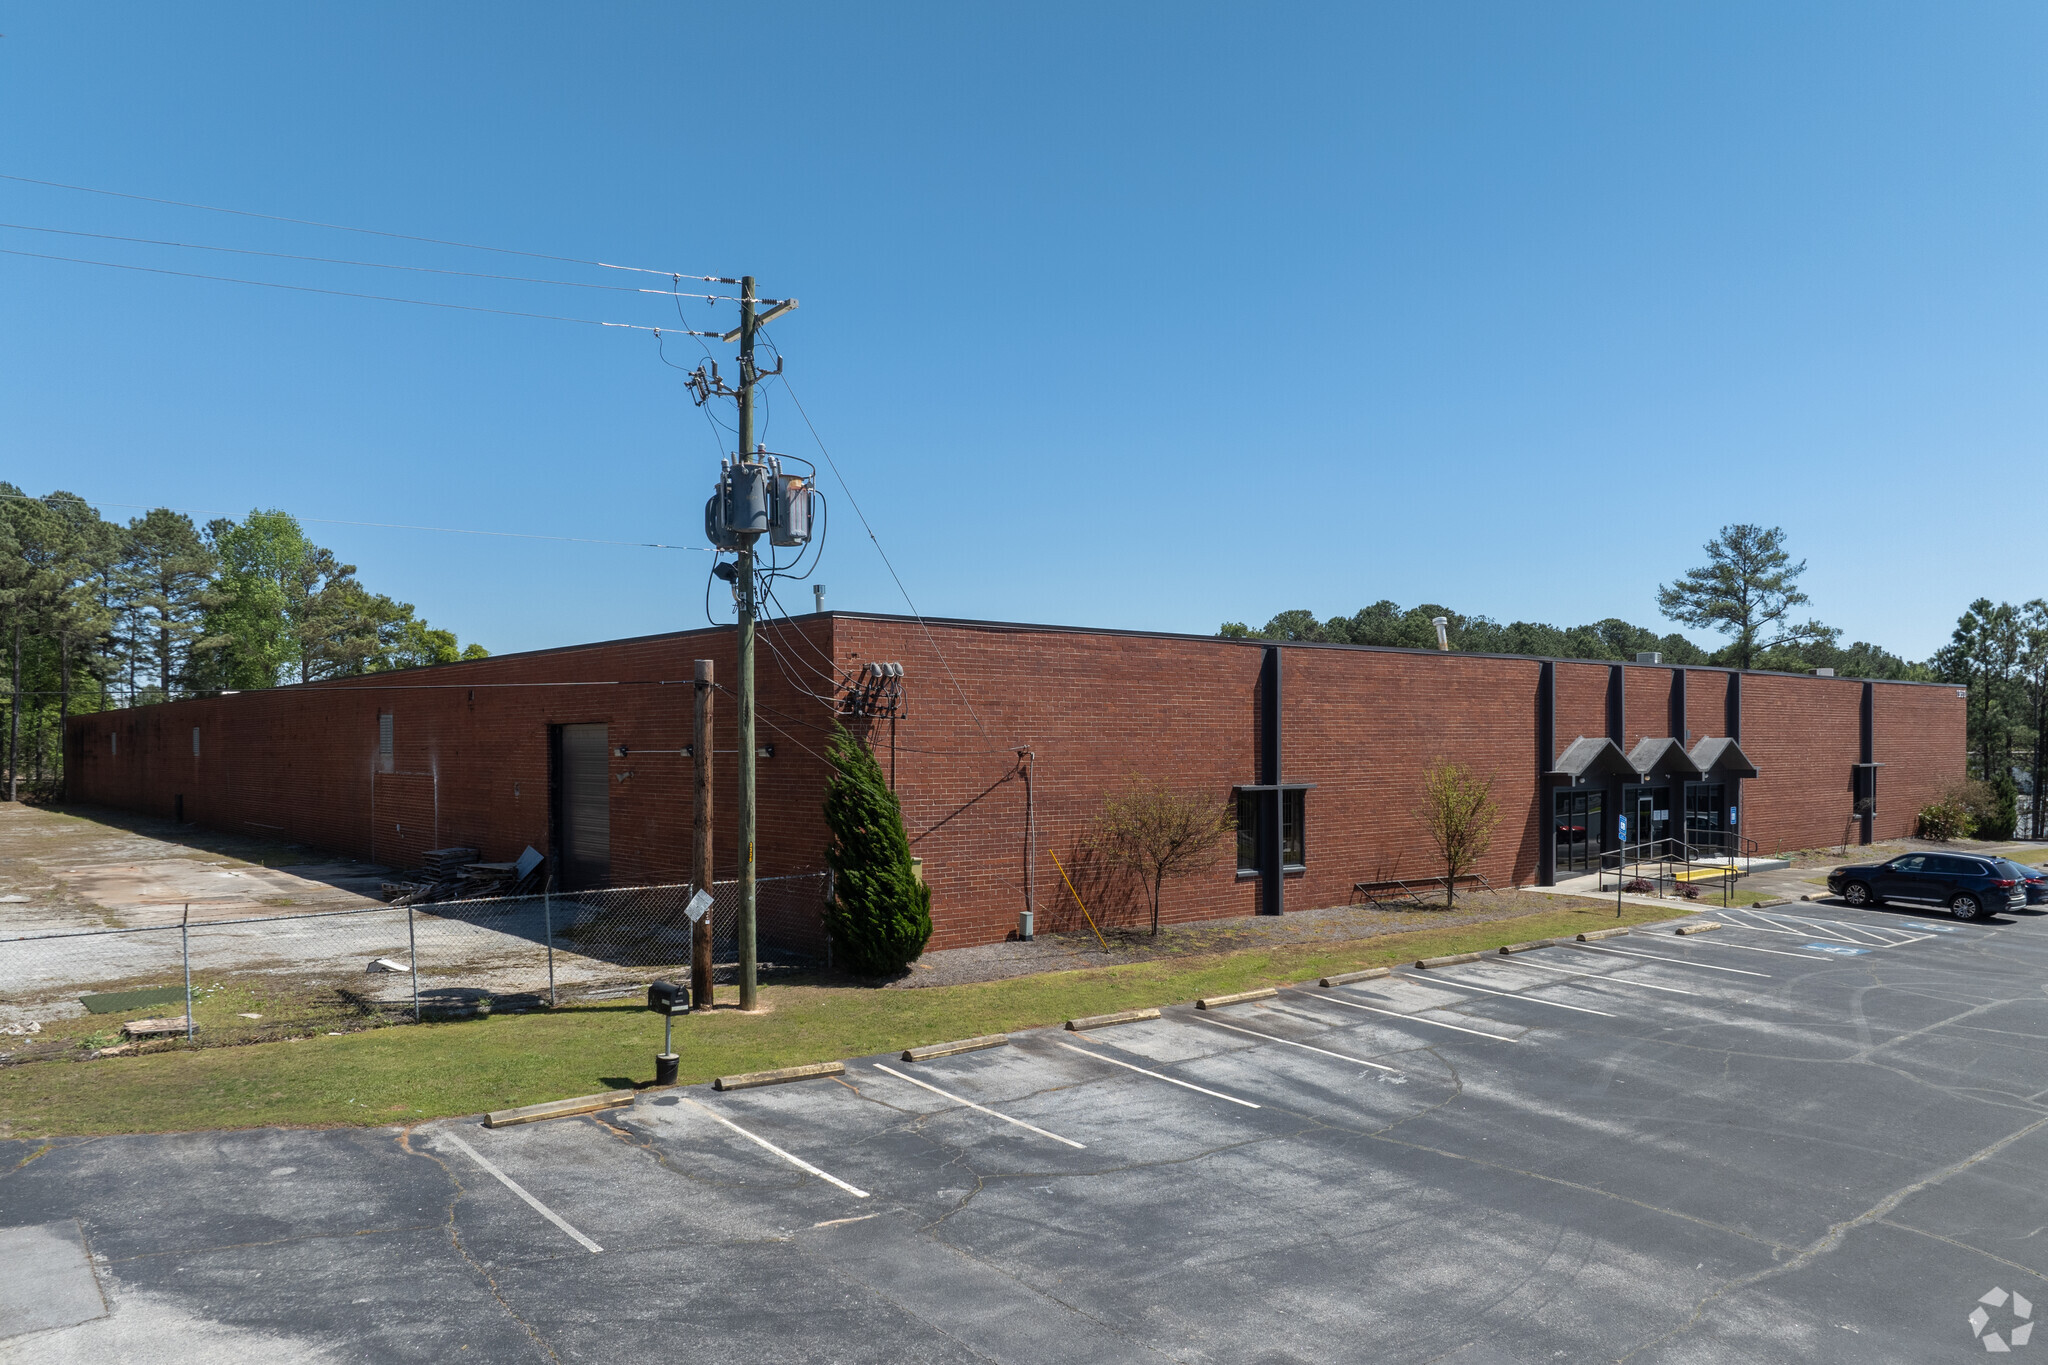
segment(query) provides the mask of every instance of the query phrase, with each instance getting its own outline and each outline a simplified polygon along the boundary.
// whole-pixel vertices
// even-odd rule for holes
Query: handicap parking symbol
[[[1804,947],[1810,950],[1844,956],[1863,955],[1871,950],[1865,948],[1836,944],[1807,943]]]
[[[1902,926],[1911,929],[1941,933],[1951,933],[1958,932],[1957,926],[1915,922],[1904,922]]]

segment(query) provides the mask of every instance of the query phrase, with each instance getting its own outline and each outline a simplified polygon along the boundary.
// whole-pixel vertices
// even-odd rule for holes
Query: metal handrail
[[[1733,879],[1743,874],[1742,865],[1755,859],[1758,847],[1756,841],[1729,830],[1714,833],[1715,843],[1695,843],[1689,838],[1668,837],[1641,841],[1600,855],[1598,890],[1604,894],[1606,874],[1611,867],[1616,873],[1618,894],[1630,879],[1643,880],[1643,864],[1652,864],[1651,881],[1659,898],[1663,899],[1665,883],[1686,880],[1673,872],[1674,865],[1683,865],[1688,872],[1698,863],[1727,866],[1730,874],[1723,882],[1724,904],[1731,900]]]

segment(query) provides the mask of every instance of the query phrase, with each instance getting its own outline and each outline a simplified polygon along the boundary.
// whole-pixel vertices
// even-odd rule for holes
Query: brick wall
[[[712,658],[720,684],[736,681],[733,633],[708,631],[549,651],[73,718],[68,751],[70,790],[76,799],[169,817],[182,796],[185,819],[211,828],[274,838],[403,869],[434,847],[472,846],[490,861],[512,860],[527,846],[550,853],[549,725],[592,722],[606,723],[608,744],[629,753],[610,758],[611,875],[617,885],[690,879],[691,765],[677,750],[691,743],[694,658]],[[758,763],[760,875],[822,870],[825,833],[819,799],[825,767],[813,753],[829,713],[784,676],[764,647],[758,687],[761,741],[776,751]],[[716,877],[737,875],[735,754],[715,757]],[[822,619],[774,628],[784,653],[829,651],[829,627]],[[736,750],[736,713],[731,697],[720,692],[714,700],[714,750]],[[392,715],[393,753],[388,772],[378,756],[379,715]],[[794,742],[770,727],[776,715]]]
[[[1690,739],[1678,736],[1689,750],[1706,737],[1728,737],[1731,728],[1728,723],[1728,699],[1730,690],[1734,685],[1734,673],[1716,670],[1686,669],[1686,727],[1690,732]],[[1747,715],[1745,711],[1744,729],[1747,734]],[[1743,699],[1746,705],[1749,697],[1746,692]]]
[[[1627,738],[1623,746],[1624,752],[1631,752],[1642,738],[1671,737],[1670,706],[1673,670],[1665,667],[1631,665],[1624,668],[1625,715]]]
[[[1743,683],[1743,750],[1763,775],[1742,785],[1742,834],[1758,841],[1761,852],[1855,843],[1853,767],[1860,757],[1860,681],[1747,673]]]
[[[1918,687],[1881,683],[1874,685],[1873,716],[1874,760],[1887,765],[1879,770],[1874,838],[1899,838],[1914,832],[1919,811],[1965,777],[1965,699],[1957,687]]]
[[[1578,737],[1598,738],[1607,736],[1607,697],[1609,669],[1604,665],[1559,662],[1555,668],[1556,705],[1555,728],[1557,754],[1550,756],[1553,762]]]
[[[835,687],[870,661],[904,664],[905,714],[855,724],[895,779],[911,841],[933,891],[936,948],[994,942],[1011,933],[1029,894],[1044,930],[1084,927],[1055,855],[1098,920],[1135,925],[1148,913],[1140,888],[1100,867],[1085,845],[1104,798],[1138,776],[1227,801],[1235,785],[1257,781],[1260,643],[836,615],[764,627],[758,656],[759,736],[776,754],[759,762],[761,876],[823,868],[823,753]],[[77,799],[167,815],[183,793],[187,819],[401,866],[429,847],[464,843],[506,861],[527,845],[549,852],[548,725],[601,720],[628,755],[612,758],[612,879],[622,884],[689,877],[690,760],[656,752],[689,743],[693,658],[713,658],[721,684],[734,685],[733,633],[725,628],[530,654],[72,719],[67,755]],[[1307,869],[1286,882],[1289,909],[1344,903],[1354,882],[1431,872],[1434,854],[1416,813],[1424,771],[1440,755],[1491,775],[1504,817],[1481,870],[1498,884],[1533,881],[1549,824],[1535,777],[1539,660],[1317,646],[1283,646],[1284,781],[1307,783]],[[1744,676],[1744,749],[1764,774],[1741,789],[1742,831],[1767,851],[1840,842],[1852,811],[1861,683],[1752,673]],[[1963,703],[1951,688],[1878,684],[1879,836],[1905,832],[1919,806],[1962,774]],[[1212,868],[1166,890],[1162,919],[1184,921],[1254,914],[1258,882],[1240,877],[1228,842]],[[1556,745],[1606,733],[1606,665],[1559,662]],[[1625,668],[1629,740],[1667,733],[1670,668]],[[1725,671],[1688,670],[1692,738],[1725,732]],[[717,877],[734,876],[734,754],[716,756]],[[715,749],[736,748],[733,701],[717,695]],[[379,771],[377,715],[394,716],[393,771]],[[818,947],[816,925],[793,947]]]

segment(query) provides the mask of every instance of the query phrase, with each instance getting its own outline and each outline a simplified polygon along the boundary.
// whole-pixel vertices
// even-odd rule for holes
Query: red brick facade
[[[1012,932],[1029,896],[1044,930],[1083,926],[1075,891],[1100,921],[1134,923],[1147,912],[1140,888],[1099,868],[1085,844],[1104,797],[1139,777],[1228,800],[1234,786],[1258,782],[1261,642],[832,614],[766,626],[758,654],[759,742],[775,749],[759,762],[761,876],[823,868],[823,750],[842,685],[869,662],[901,662],[906,679],[901,717],[854,721],[896,783],[908,832],[933,890],[934,948],[992,942]],[[712,658],[723,686],[736,683],[733,631],[725,627],[73,718],[66,739],[72,799],[169,816],[182,796],[184,818],[215,828],[257,833],[401,867],[432,846],[470,845],[494,861],[550,846],[550,725],[599,721],[609,726],[612,881],[627,884],[689,878],[690,760],[674,752],[690,742],[693,659]],[[1539,776],[1557,757],[1539,754],[1541,660],[1332,646],[1282,646],[1282,780],[1306,785],[1305,869],[1284,879],[1290,909],[1344,903],[1354,882],[1429,873],[1434,858],[1416,812],[1426,767],[1447,756],[1492,777],[1504,817],[1481,869],[1496,884],[1534,882],[1550,824]],[[1742,747],[1763,775],[1741,785],[1741,831],[1764,851],[1855,841],[1853,767],[1860,757],[1862,682],[1750,673],[1740,677]],[[1951,687],[1880,683],[1872,687],[1879,839],[1908,832],[1919,806],[1963,774],[1964,702]],[[1162,917],[1176,922],[1254,914],[1260,889],[1226,846],[1213,869],[1167,888]],[[1609,734],[1609,664],[1556,663],[1555,747]],[[1674,668],[1622,667],[1623,749],[1671,729]],[[733,876],[735,705],[724,691],[716,699],[717,876]],[[1727,731],[1732,673],[1685,669],[1686,745]],[[816,949],[816,925],[778,926],[784,945]],[[392,716],[393,754],[379,756],[379,714]]]

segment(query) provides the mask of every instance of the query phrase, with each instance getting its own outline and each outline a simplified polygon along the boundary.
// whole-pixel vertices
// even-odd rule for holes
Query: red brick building
[[[1234,802],[1241,821],[1237,855],[1168,890],[1165,918],[1188,921],[1345,903],[1357,882],[1429,874],[1435,857],[1416,813],[1427,766],[1443,755],[1491,777],[1504,817],[1480,870],[1495,884],[1548,883],[1590,866],[1620,843],[1673,836],[1761,853],[1905,835],[1922,805],[1963,776],[1966,699],[1956,687],[1639,664],[1617,664],[833,613],[764,625],[758,665],[761,876],[823,868],[824,740],[843,715],[892,774],[933,896],[934,948],[1002,940],[1029,903],[1043,930],[1081,923],[1052,857],[1064,864],[1098,918],[1133,920],[1143,896],[1094,867],[1083,842],[1106,796],[1138,776]],[[553,857],[563,884],[631,884],[688,879],[694,659],[712,659],[721,685],[735,681],[734,630],[721,627],[76,717],[66,730],[67,783],[71,798],[287,840],[403,868],[429,848],[462,844],[508,860],[529,844]],[[733,876],[734,705],[718,694],[714,738],[720,877]],[[815,924],[778,926],[786,947],[818,948]],[[900,664],[900,692],[867,667]]]

